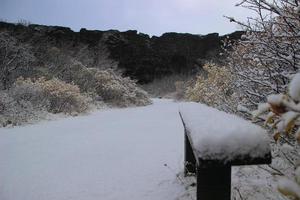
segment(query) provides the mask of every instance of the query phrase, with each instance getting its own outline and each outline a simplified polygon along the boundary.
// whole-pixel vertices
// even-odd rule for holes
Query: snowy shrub
[[[124,107],[136,105],[139,106],[147,105],[151,103],[147,93],[138,87],[134,81],[126,77],[122,77],[111,70],[101,70],[93,68],[87,68],[83,66],[78,65],[73,67],[80,68],[74,71],[81,72],[72,75],[72,81],[80,87],[83,91],[91,93],[95,93],[98,97],[97,99],[103,100],[106,103],[116,106]]]
[[[208,63],[203,66],[204,71],[205,69],[205,75],[204,73],[198,76],[195,82],[195,84],[187,88],[186,93],[186,98],[191,101],[200,102],[208,105],[214,107],[230,112],[234,112],[234,108],[236,105],[236,95],[233,87],[234,77],[226,67],[220,67],[212,63]]]
[[[142,106],[152,103],[148,96],[146,92],[137,87],[136,83],[131,79],[126,77],[122,77],[116,74],[110,70],[104,71],[99,71],[95,74],[96,80],[96,86],[95,90],[98,95],[102,97],[104,101],[118,106],[124,107],[132,105]]]
[[[261,104],[257,107],[259,108],[253,112],[253,117],[260,117],[265,119],[265,124],[270,126],[274,131],[274,140],[277,141],[280,139],[285,139],[282,137],[286,137],[289,139],[289,135],[293,134],[296,140],[300,143],[300,79],[300,72],[293,77],[289,86],[287,94],[279,94],[269,95],[267,99],[267,103]],[[292,197],[292,199],[300,199],[300,168],[299,163],[295,173],[295,181],[291,180],[287,178],[283,178],[279,181],[278,186],[279,191],[286,196]],[[283,142],[289,142],[289,140],[286,140]],[[295,146],[290,148],[296,148]],[[293,156],[296,157],[297,155]]]
[[[33,104],[31,102],[24,100],[20,99],[17,101],[12,97],[5,91],[0,91],[0,128],[1,126],[16,125],[20,125],[26,123],[26,122],[35,121],[39,120],[40,118],[44,118],[46,114],[46,111],[40,107],[39,109]]]
[[[37,120],[46,117],[47,113],[61,113],[73,115],[86,111],[89,107],[90,99],[82,95],[78,87],[74,85],[66,83],[57,79],[48,80],[41,78],[34,80],[30,79],[18,78],[9,90],[1,91],[0,94],[0,126],[5,126],[10,124],[14,125],[18,125]]]
[[[274,138],[276,141],[282,136],[289,135],[294,133],[296,140],[300,143],[300,110],[300,72],[294,76],[289,86],[288,94],[279,94],[269,95],[267,99],[267,103],[261,104],[257,107],[259,108],[253,112],[253,117],[261,117],[265,119],[266,125],[270,124],[270,125],[274,130]]]
[[[253,106],[260,102],[265,101],[268,95],[276,93],[281,93],[285,91],[291,75],[296,73],[300,65],[300,54],[299,31],[300,33],[299,8],[298,1],[278,0],[274,1],[266,0],[262,1],[258,0],[244,0],[237,5],[252,9],[257,15],[253,18],[248,18],[247,23],[240,22],[230,17],[230,21],[235,22],[244,28],[246,33],[242,36],[242,40],[234,47],[228,62],[235,74],[237,74],[236,87],[240,89],[242,95],[246,97],[247,101],[246,106]]]
[[[48,110],[50,104],[49,100],[45,97],[42,86],[38,82],[34,82],[30,79],[25,79],[21,77],[15,81],[15,82],[9,90],[7,91],[10,97],[11,97],[15,100],[13,101],[19,102],[23,101],[30,102],[35,108],[36,109]]]
[[[55,78],[50,80],[47,80],[43,78],[39,78],[32,83],[39,85],[42,89],[42,93],[43,91],[44,98],[48,100],[50,105],[49,106],[48,111],[52,113],[60,113],[73,114],[80,113],[86,111],[89,107],[89,99],[81,94],[80,91],[79,87],[73,84],[69,84]]]
[[[273,161],[270,167],[281,175],[286,175],[290,177],[293,175],[292,170],[297,167],[297,161],[299,158],[299,146],[294,143],[298,139],[299,125],[299,99],[297,99],[297,93],[293,92],[294,88],[298,88],[300,85],[296,74],[289,87],[289,81],[293,75],[297,73],[300,67],[300,45],[299,34],[300,30],[299,9],[300,11],[299,1],[281,0],[243,0],[237,6],[242,6],[252,10],[257,14],[256,17],[248,18],[246,23],[240,22],[230,17],[230,21],[235,22],[244,28],[245,33],[240,42],[234,46],[228,61],[230,68],[237,76],[236,83],[236,87],[241,96],[245,97],[246,101],[244,105],[251,108],[259,104],[258,109],[252,113],[255,118],[263,119],[265,125],[274,130],[273,136],[278,145],[273,144]],[[299,175],[296,169],[295,181],[285,179],[279,182],[279,191],[284,195],[289,196],[293,199],[299,199]],[[290,146],[290,153],[286,153],[281,146],[286,146]],[[274,164],[280,167],[274,168]],[[293,86],[298,85],[298,87]]]

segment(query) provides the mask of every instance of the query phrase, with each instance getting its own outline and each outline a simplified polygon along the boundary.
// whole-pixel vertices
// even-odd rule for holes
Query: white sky
[[[32,23],[52,25],[68,26],[77,31],[81,28],[104,30],[113,29],[117,29],[123,31],[131,29],[152,35],[160,35],[165,32],[185,32],[197,34],[205,34],[213,32],[217,32],[224,34],[232,32],[238,28],[235,24],[229,22],[222,15],[234,16],[239,19],[246,19],[251,13],[246,9],[233,6],[240,0],[0,0],[0,19],[15,22],[20,19],[24,19],[28,20]]]

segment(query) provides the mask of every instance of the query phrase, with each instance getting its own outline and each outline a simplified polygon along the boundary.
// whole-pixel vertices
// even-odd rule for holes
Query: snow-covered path
[[[183,148],[183,130],[178,113],[178,104],[165,100],[155,100],[153,105],[145,107],[122,109],[113,109],[94,113],[90,115],[73,118],[61,119],[56,121],[44,122],[34,125],[8,129],[0,129],[0,200],[6,200],[117,200],[121,199],[128,200],[174,200],[183,193],[184,188],[176,178],[176,174],[182,170]]]

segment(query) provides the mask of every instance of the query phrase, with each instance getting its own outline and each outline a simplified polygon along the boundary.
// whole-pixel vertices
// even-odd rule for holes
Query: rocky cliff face
[[[78,32],[74,32],[70,28],[54,26],[31,25],[26,26],[0,22],[0,31],[6,31],[23,42],[31,45],[38,61],[37,66],[45,65],[50,56],[54,56],[54,60],[62,56],[70,58],[90,67],[95,67],[103,69],[112,68],[117,69],[125,75],[137,80],[141,83],[151,82],[154,78],[161,78],[167,75],[179,73],[193,73],[200,69],[204,61],[219,57],[221,50],[222,41],[227,37],[235,40],[240,38],[242,32],[236,32],[232,34],[220,37],[217,33],[208,34],[204,36],[178,33],[166,33],[159,37],[154,36],[150,38],[148,35],[134,31],[119,32],[115,30],[103,31],[94,31],[82,29]]]

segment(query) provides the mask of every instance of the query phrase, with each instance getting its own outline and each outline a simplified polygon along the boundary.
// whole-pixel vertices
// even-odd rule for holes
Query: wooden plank
[[[204,159],[200,157],[195,148],[193,144],[193,141],[191,135],[187,129],[183,118],[180,112],[179,113],[184,127],[185,139],[189,139],[189,143],[193,151],[194,156],[197,158],[196,161],[197,165],[205,167],[225,165],[237,166],[246,165],[253,165],[266,164],[270,164],[272,161],[272,157],[271,152],[270,152],[262,157],[257,157],[253,158],[249,155],[241,155],[240,157],[236,157],[235,159],[230,161],[219,159]]]

